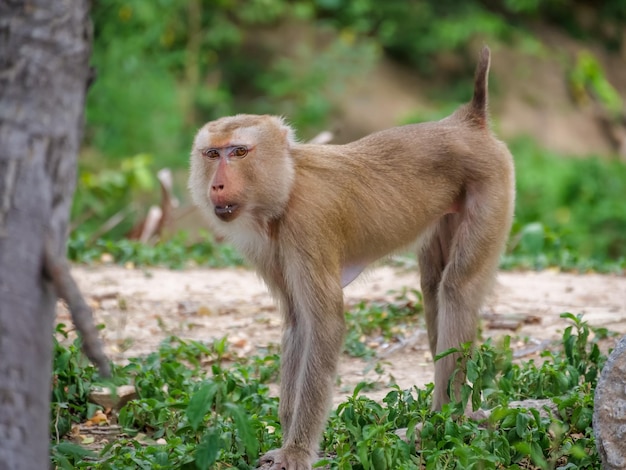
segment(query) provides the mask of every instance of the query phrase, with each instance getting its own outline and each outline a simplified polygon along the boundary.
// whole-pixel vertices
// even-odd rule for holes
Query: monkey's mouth
[[[228,205],[215,206],[214,211],[217,217],[221,220],[227,222],[232,220],[237,217],[239,210],[239,204],[226,204]]]

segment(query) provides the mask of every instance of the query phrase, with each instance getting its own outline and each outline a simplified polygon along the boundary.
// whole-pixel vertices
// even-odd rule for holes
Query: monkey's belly
[[[361,274],[362,271],[367,267],[368,263],[361,263],[359,264],[354,264],[348,265],[343,267],[341,275],[341,283],[342,289],[348,285]]]

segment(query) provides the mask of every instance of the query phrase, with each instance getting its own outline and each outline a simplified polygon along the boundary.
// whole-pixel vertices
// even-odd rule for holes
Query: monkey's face
[[[189,186],[195,203],[207,212],[214,227],[230,230],[223,226],[241,217],[251,217],[258,222],[279,217],[282,213],[288,200],[292,185],[294,172],[289,147],[293,139],[293,131],[278,118],[270,116],[239,115],[210,122],[200,129],[195,139],[191,155],[191,168]]]

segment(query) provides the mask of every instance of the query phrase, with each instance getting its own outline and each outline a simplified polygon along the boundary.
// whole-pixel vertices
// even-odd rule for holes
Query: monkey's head
[[[209,122],[200,129],[195,138],[191,153],[189,186],[194,202],[208,214],[211,225],[222,235],[227,235],[231,230],[225,226],[230,222],[249,216],[257,223],[277,218],[282,214],[289,199],[294,179],[294,167],[289,148],[295,143],[294,131],[279,118],[267,115],[236,115]]]

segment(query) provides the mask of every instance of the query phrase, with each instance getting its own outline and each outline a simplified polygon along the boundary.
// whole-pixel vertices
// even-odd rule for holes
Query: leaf
[[[435,362],[449,355],[459,352],[459,349],[457,348],[450,348],[436,355],[434,359],[436,361]]]
[[[529,418],[525,413],[521,412],[517,414],[516,419],[516,432],[519,437],[522,438],[527,434],[527,427],[529,420]]]
[[[537,442],[530,442],[530,456],[533,462],[538,466],[543,469],[548,469],[548,464],[543,454],[543,452],[540,446]]]
[[[217,389],[217,383],[207,383],[196,391],[189,401],[186,411],[186,415],[193,430],[196,431],[213,404],[213,399]]]
[[[472,390],[472,410],[475,411],[479,409],[481,405],[482,401],[482,395],[481,391],[478,387],[474,387]]]
[[[357,449],[357,454],[359,461],[363,467],[364,470],[370,470],[369,451],[368,446],[363,442],[361,442]]]
[[[203,436],[195,451],[195,460],[196,468],[203,470],[210,468],[216,462],[219,450],[220,450],[218,433],[216,429],[208,429]]]
[[[541,223],[537,222],[535,223],[531,223],[523,227],[520,233],[521,237],[520,242],[521,247],[524,252],[533,255],[537,255],[541,253],[544,247],[545,237],[546,233],[544,227]]]
[[[234,421],[238,432],[239,437],[242,441],[246,450],[247,456],[251,459],[256,459],[259,451],[259,443],[254,432],[254,428],[244,411],[242,407],[237,406],[231,403],[226,403],[225,407]]]
[[[576,316],[571,313],[567,312],[566,312],[559,314],[560,318],[561,318],[570,320],[576,324],[578,324],[580,321]]]
[[[419,425],[420,419],[418,418],[414,418],[410,420],[409,421],[407,425],[406,437],[406,441],[411,444],[415,444],[416,430],[418,423]]]
[[[81,446],[68,441],[63,441],[54,447],[55,451],[62,455],[75,459],[80,459],[86,457],[94,457],[97,455],[89,449],[86,449]]]
[[[589,408],[582,408],[579,412],[577,418],[573,424],[578,431],[584,431],[591,426],[593,417],[593,410]]]
[[[75,467],[66,457],[58,454],[53,454],[56,460],[56,470],[73,470]]]
[[[387,463],[385,454],[384,450],[380,447],[373,449],[372,456],[372,466],[374,470],[387,470]]]
[[[480,375],[479,369],[478,365],[475,360],[469,360],[466,364],[466,372],[467,378],[470,382],[474,383],[479,379]]]

